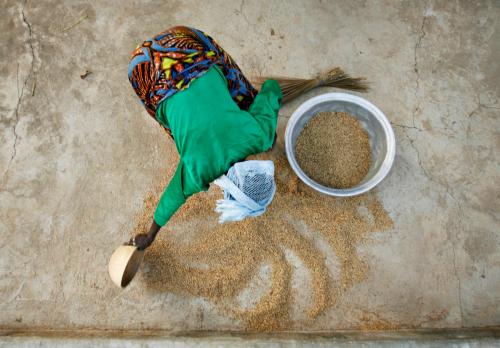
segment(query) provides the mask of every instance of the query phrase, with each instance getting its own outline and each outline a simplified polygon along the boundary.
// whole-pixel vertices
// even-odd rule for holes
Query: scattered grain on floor
[[[146,251],[143,270],[135,281],[143,282],[148,291],[173,293],[185,296],[202,297],[211,301],[229,315],[244,322],[248,330],[255,331],[287,330],[296,325],[304,327],[330,307],[353,285],[366,277],[367,265],[357,254],[357,247],[371,231],[381,231],[391,227],[392,222],[374,193],[353,198],[337,199],[318,194],[301,183],[292,171],[280,149],[253,157],[259,159],[273,159],[276,167],[277,191],[274,201],[263,216],[233,223],[216,224],[217,214],[213,211],[216,199],[222,197],[217,188],[192,196],[160,233],[156,242]],[[305,322],[298,323],[290,316],[295,294],[292,288],[293,268],[284,255],[287,248],[300,258],[310,273],[314,297]],[[254,307],[245,309],[238,305],[237,296],[248,286],[261,267],[266,264],[271,266],[270,291],[261,297]],[[338,258],[342,267],[339,279],[334,279],[326,264],[325,257],[312,240],[296,229],[291,221],[301,221],[325,239]],[[145,201],[145,208],[138,217],[134,233],[147,231],[157,202],[168,181],[161,180]],[[194,220],[195,232],[188,242],[171,231]],[[363,218],[367,211],[372,215],[371,219]],[[365,214],[359,214],[359,207],[364,207]]]

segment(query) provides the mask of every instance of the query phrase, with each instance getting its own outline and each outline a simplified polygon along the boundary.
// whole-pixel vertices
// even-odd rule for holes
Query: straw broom
[[[282,89],[283,97],[283,103],[287,102],[317,87],[334,87],[349,90],[363,92],[369,91],[368,84],[364,78],[352,78],[341,69],[338,66],[312,79],[306,79],[283,77],[260,77],[256,78],[255,83],[259,88],[267,79],[273,79],[277,81]]]

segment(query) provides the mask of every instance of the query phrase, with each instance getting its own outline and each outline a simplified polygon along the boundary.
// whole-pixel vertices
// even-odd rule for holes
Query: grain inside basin
[[[367,192],[383,180],[392,167],[395,155],[395,137],[390,123],[381,110],[371,103],[360,97],[345,93],[327,93],[312,98],[303,103],[292,115],[286,129],[285,136],[285,142],[287,157],[292,168],[301,180],[314,189],[325,194],[333,196],[354,196]],[[370,140],[372,162],[366,177],[360,183],[353,187],[344,189],[338,189],[325,186],[311,179],[300,167],[297,162],[295,148],[298,136],[307,122],[318,113],[326,111],[345,112],[357,118],[368,133]]]

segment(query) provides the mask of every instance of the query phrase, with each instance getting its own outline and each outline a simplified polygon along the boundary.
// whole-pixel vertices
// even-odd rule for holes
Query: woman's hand
[[[139,250],[143,250],[147,248],[153,243],[154,239],[155,238],[148,234],[137,234],[136,236],[132,238],[129,242],[126,243],[126,245],[131,245],[136,246]]]
[[[157,223],[153,220],[150,230],[147,234],[142,233],[137,235],[129,241],[124,244],[127,245],[131,245],[136,246],[139,250],[143,250],[149,247],[153,242],[158,232],[161,228]]]

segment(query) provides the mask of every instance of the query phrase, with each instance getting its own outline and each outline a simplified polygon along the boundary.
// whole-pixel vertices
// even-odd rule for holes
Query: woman
[[[136,235],[129,243],[143,250],[151,245],[160,229],[192,194],[208,189],[210,183],[214,182],[224,188],[224,200],[218,201],[216,211],[221,213],[220,221],[239,220],[249,216],[261,215],[273,198],[275,190],[274,167],[270,161],[244,161],[247,156],[269,150],[275,142],[278,112],[282,98],[282,93],[277,82],[273,80],[266,81],[258,94],[229,55],[207,35],[196,29],[185,27],[174,27],[146,41],[133,52],[128,72],[129,80],[149,114],[159,122],[173,139],[180,156],[178,167],[157,206],[149,233]]]

